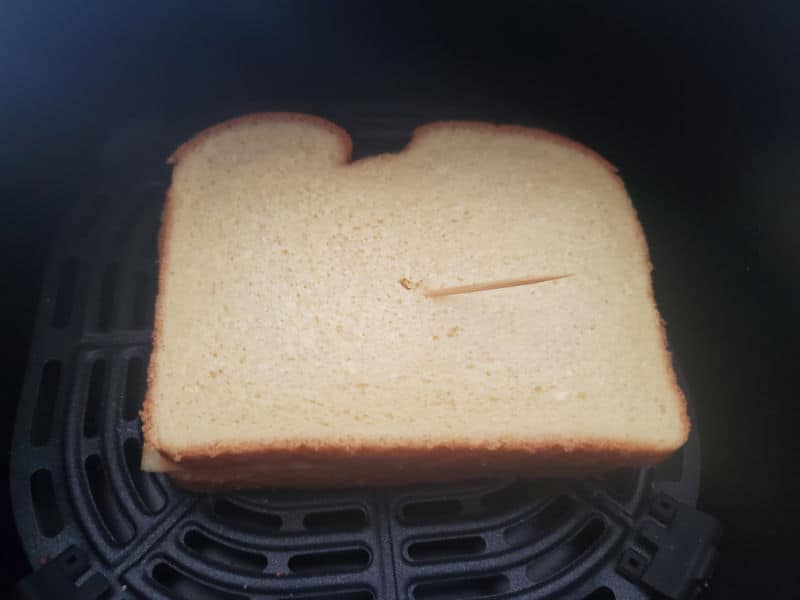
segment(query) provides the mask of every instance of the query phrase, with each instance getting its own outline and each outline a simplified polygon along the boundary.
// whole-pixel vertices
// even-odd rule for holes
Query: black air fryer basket
[[[157,231],[170,171],[155,157],[104,172],[76,204],[52,246],[13,442],[11,469],[12,500],[19,533],[31,564],[39,568],[20,585],[24,598],[143,598],[311,600],[562,598],[596,600],[697,597],[709,577],[715,561],[719,527],[715,519],[695,509],[700,479],[698,431],[696,426],[686,447],[655,468],[620,470],[602,477],[572,481],[544,480],[483,480],[454,485],[339,491],[272,491],[201,496],[176,489],[165,476],[139,471],[142,443],[139,411],[144,394],[157,274]],[[401,145],[410,133],[410,118],[390,114],[356,118],[355,142],[372,150]],[[146,141],[126,144],[132,156],[148,156]]]

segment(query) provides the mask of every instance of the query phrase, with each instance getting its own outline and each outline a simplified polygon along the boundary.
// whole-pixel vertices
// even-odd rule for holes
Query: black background
[[[798,403],[795,379],[800,279],[800,36],[800,11],[793,2],[688,4],[557,2],[518,6],[494,2],[480,5],[256,2],[4,3],[0,6],[0,240],[2,244],[2,438],[8,441],[26,361],[43,266],[56,223],[94,174],[130,159],[120,141],[133,134],[152,140],[153,156],[159,159],[201,127],[247,111],[266,109],[309,110],[344,120],[362,107],[388,106],[404,114],[517,122],[547,127],[587,143],[617,165],[632,194],[651,246],[657,299],[697,408],[703,458],[701,508],[720,517],[726,529],[712,597],[800,597],[800,577],[795,559],[798,534]],[[12,527],[6,489],[0,499],[5,540],[0,565],[0,583],[5,587],[29,570]]]

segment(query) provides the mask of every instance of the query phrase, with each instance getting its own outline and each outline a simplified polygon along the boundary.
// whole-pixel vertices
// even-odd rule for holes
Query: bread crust
[[[170,477],[180,485],[192,489],[241,489],[253,487],[335,487],[401,485],[417,483],[443,483],[475,478],[506,477],[578,476],[600,472],[608,469],[657,462],[669,454],[644,450],[619,453],[606,449],[586,447],[570,452],[558,447],[541,448],[534,453],[520,448],[492,451],[481,448],[414,448],[392,449],[372,447],[355,454],[343,452],[338,448],[327,448],[320,451],[284,451],[250,455],[249,460],[272,466],[259,469],[245,465],[210,468],[184,469],[170,473]],[[291,463],[308,463],[292,468]]]
[[[610,467],[634,466],[658,461],[669,454],[671,450],[631,449],[609,440],[569,449],[556,445],[539,445],[534,453],[522,446],[493,449],[472,445],[455,446],[407,447],[364,446],[349,449],[336,446],[285,446],[266,451],[243,453],[234,457],[221,455],[208,460],[185,460],[168,473],[176,482],[201,489],[239,489],[255,485],[325,487],[380,485],[398,485],[419,482],[444,482],[480,477],[517,476],[559,476],[595,473]]]
[[[648,279],[647,293],[651,303],[656,309],[661,342],[662,358],[664,365],[670,375],[670,382],[674,392],[679,401],[680,418],[683,428],[683,439],[681,446],[687,442],[691,428],[691,422],[688,414],[686,397],[678,382],[673,366],[672,352],[669,348],[665,322],[657,308],[654,291],[652,275]],[[640,222],[635,207],[631,204],[632,225],[635,229],[648,270],[651,273],[653,269],[647,242]]]
[[[343,163],[349,163],[352,155],[352,141],[348,133],[340,127],[332,122],[317,116],[299,113],[283,112],[262,112],[248,114],[227,120],[207,128],[194,136],[189,140],[177,148],[167,160],[168,164],[175,165],[192,151],[213,136],[222,132],[239,126],[270,122],[290,122],[303,123],[317,126],[334,134],[338,137],[344,151],[344,158]]]
[[[411,141],[401,152],[408,151],[430,134],[445,129],[464,129],[494,134],[508,134],[529,136],[535,139],[550,141],[569,148],[595,161],[613,175],[617,175],[618,171],[615,166],[602,156],[593,150],[571,139],[546,130],[516,125],[506,125],[475,121],[452,121],[439,121],[419,126],[414,130]]]
[[[434,444],[401,447],[383,444],[327,445],[310,440],[287,443],[247,443],[183,448],[179,450],[160,444],[152,414],[158,382],[158,357],[161,349],[163,324],[163,294],[166,287],[165,267],[169,264],[173,201],[170,186],[163,211],[159,240],[160,265],[153,334],[153,348],[147,376],[148,387],[141,413],[145,443],[163,458],[180,468],[169,475],[181,486],[196,489],[235,489],[268,485],[309,486],[313,487],[370,484],[388,485],[424,481],[443,481],[490,475],[520,475],[535,476],[570,473],[575,474],[628,465],[652,464],[667,457],[688,439],[690,425],[684,396],[675,377],[663,321],[659,323],[664,366],[671,375],[672,385],[680,405],[683,439],[678,446],[660,447],[611,439],[577,442],[571,439],[499,440],[490,447],[456,439]],[[410,141],[400,153],[364,158],[354,164],[375,160],[387,160],[409,151],[431,133],[445,129],[469,129],[483,132],[532,136],[568,147],[595,161],[624,187],[615,167],[599,154],[575,141],[547,131],[519,126],[467,121],[441,121],[416,128]],[[345,165],[351,164],[352,141],[347,133],[336,125],[319,117],[295,113],[255,113],[229,120],[204,130],[182,145],[170,156],[168,163],[175,165],[215,134],[237,126],[268,121],[289,121],[313,124],[337,135],[342,145]],[[635,211],[631,206],[631,224],[639,239],[648,270],[652,270],[648,247]],[[647,292],[655,307],[651,277]],[[307,463],[303,469],[293,468],[285,463]],[[273,469],[263,465],[279,465]]]
[[[152,346],[147,375],[147,387],[140,415],[145,443],[154,448],[158,447],[157,437],[154,431],[154,421],[152,417],[155,390],[158,380],[158,359],[161,349],[161,334],[163,327],[163,298],[166,287],[165,266],[167,260],[169,240],[172,226],[172,185],[167,192],[165,203],[162,213],[157,245],[159,261],[158,283],[152,335]]]

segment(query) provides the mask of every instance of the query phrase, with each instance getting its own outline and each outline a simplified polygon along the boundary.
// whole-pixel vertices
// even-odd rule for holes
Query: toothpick
[[[430,298],[492,290],[504,288],[535,284],[569,277],[573,274],[568,274],[564,275],[548,276],[525,278],[521,278],[504,280],[441,288],[432,290],[424,289],[422,294]]]

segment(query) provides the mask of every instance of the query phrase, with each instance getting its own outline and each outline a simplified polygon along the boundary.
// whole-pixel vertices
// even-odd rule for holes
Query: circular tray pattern
[[[101,573],[111,586],[103,597],[355,600],[405,598],[420,600],[479,598],[650,598],[647,586],[630,580],[620,559],[632,547],[645,559],[656,551],[636,535],[642,521],[658,514],[653,501],[693,506],[699,489],[699,459],[696,432],[684,449],[656,468],[621,470],[601,478],[581,481],[476,481],[457,485],[321,492],[274,491],[220,495],[193,495],[174,488],[165,476],[140,472],[141,434],[138,413],[144,392],[157,271],[156,236],[169,173],[165,167],[149,167],[102,181],[77,204],[56,238],[45,278],[31,355],[18,413],[12,453],[11,487],[17,524],[26,553],[35,569],[74,544],[89,553],[90,574]]]

